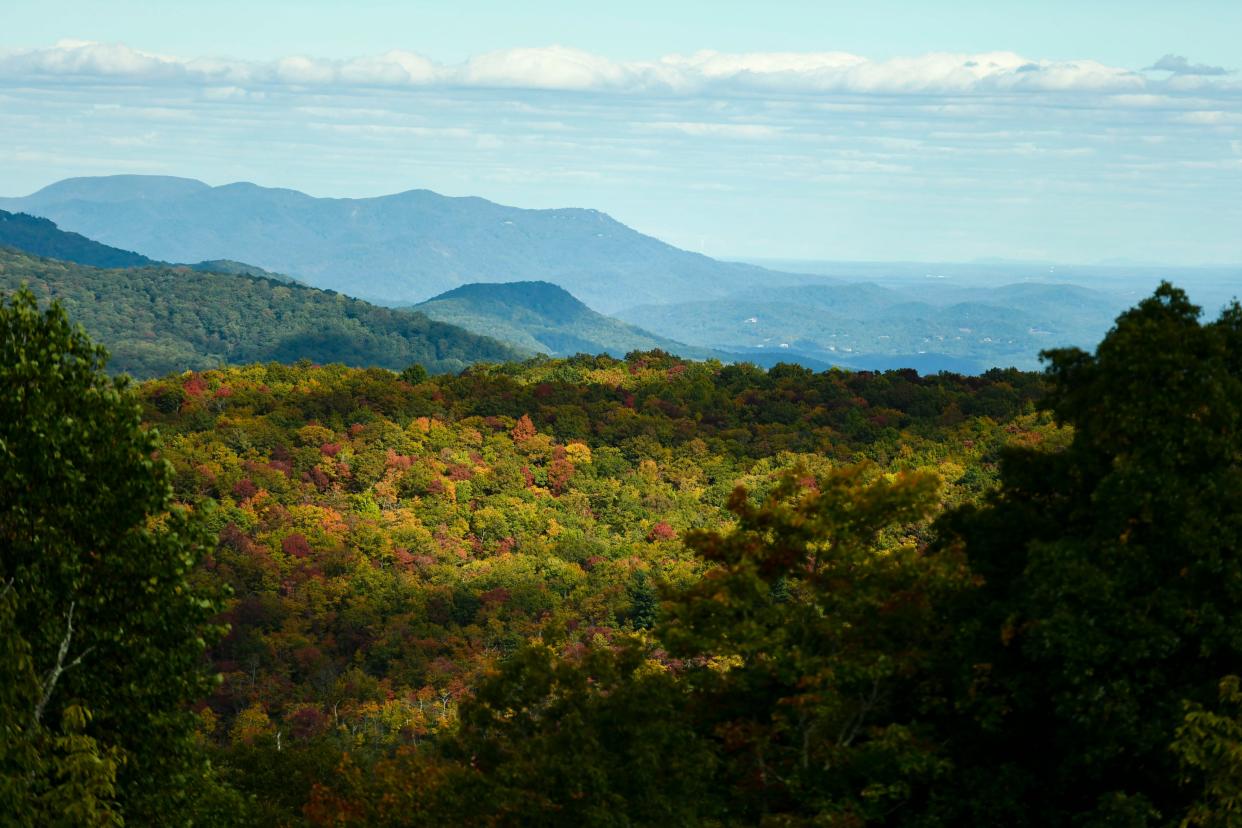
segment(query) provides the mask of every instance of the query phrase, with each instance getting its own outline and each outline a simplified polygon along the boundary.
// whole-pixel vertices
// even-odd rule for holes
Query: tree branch
[[[80,653],[70,663],[65,664],[74,631],[73,622],[73,615],[76,602],[71,601],[66,616],[67,625],[65,634],[61,641],[58,651],[56,662],[48,671],[45,676],[41,695],[34,712],[34,723],[39,723],[59,679],[64,672],[80,664],[83,658],[93,650],[93,646],[87,648]]]

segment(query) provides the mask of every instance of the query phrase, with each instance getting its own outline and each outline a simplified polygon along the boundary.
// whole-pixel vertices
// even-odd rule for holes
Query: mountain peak
[[[68,178],[44,187],[25,199],[34,204],[47,205],[79,200],[109,203],[132,201],[157,201],[181,197],[211,189],[209,185],[196,179],[170,176],[121,174],[108,176]]]
[[[427,302],[464,302],[476,306],[493,306],[498,310],[520,308],[536,314],[551,323],[564,323],[593,312],[583,303],[566,290],[548,281],[519,281],[498,283],[472,283],[460,286],[435,297]]]
[[[702,358],[709,355],[706,349],[695,348],[657,336],[637,327],[594,311],[563,288],[546,280],[501,283],[473,283],[459,286],[413,308],[432,318],[458,325],[473,332],[498,339],[523,349],[563,356],[579,353],[609,353],[618,357],[635,350],[661,349],[691,358]]]
[[[601,212],[587,208],[523,209],[472,197],[450,197],[419,189],[373,198],[318,198],[292,190],[268,188],[242,182],[213,188],[199,181],[151,176],[115,176],[63,181],[26,198],[0,199],[0,208],[29,212],[55,220],[61,227],[114,246],[138,250],[153,258],[174,261],[234,259],[253,263],[313,285],[392,305],[415,303],[460,285],[476,282],[547,280],[563,286],[592,308],[610,313],[634,305],[727,296],[733,290],[770,282],[774,274],[756,266],[719,261],[673,247],[630,228]]]

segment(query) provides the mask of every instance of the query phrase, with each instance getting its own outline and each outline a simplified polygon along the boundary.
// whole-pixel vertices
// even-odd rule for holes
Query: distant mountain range
[[[557,356],[571,356],[578,353],[624,355],[630,351],[661,349],[684,357],[700,359],[720,355],[704,348],[697,348],[649,333],[641,328],[595,312],[562,288],[547,282],[486,283],[464,285],[413,307],[433,319],[454,324],[473,332],[492,337],[525,350]]]
[[[1112,296],[1069,285],[1026,283],[993,288],[965,288],[937,285],[938,290],[897,290],[866,283],[777,287],[741,291],[727,298],[629,308],[617,315],[624,320],[639,322],[656,333],[673,334],[694,345],[743,353],[785,353],[792,362],[807,357],[859,369],[913,367],[923,372],[950,371],[974,374],[993,366],[1039,367],[1038,354],[1044,349],[1070,344],[1091,345],[1108,329],[1117,311],[1117,300]]]
[[[600,212],[589,209],[528,210],[499,205],[480,198],[449,198],[423,189],[383,197],[355,199],[316,198],[293,190],[265,188],[244,182],[214,187],[193,179],[126,175],[64,180],[23,198],[0,198],[0,208],[51,218],[63,228],[110,244],[169,261],[237,259],[292,276],[308,284],[391,305],[420,302],[467,283],[544,280],[557,283],[594,309],[608,313],[634,304],[722,297],[746,287],[800,279],[752,265],[724,262],[676,248],[631,229]]]
[[[249,266],[234,262],[216,263],[235,272],[206,272],[189,267],[165,265],[61,231],[51,222],[0,214],[0,294],[27,284],[43,299],[59,299],[72,317],[111,352],[110,370],[146,377],[230,363],[310,361],[401,369],[417,362],[433,372],[456,371],[478,361],[499,362],[525,358],[529,353],[414,312],[393,310],[341,295],[246,272]],[[139,262],[139,267],[102,268],[34,255],[19,249],[12,242],[101,262]]]
[[[994,367],[1038,368],[1041,350],[1068,345],[1094,346],[1120,311],[1141,297],[1120,270],[1026,264],[776,263],[798,273],[714,260],[637,233],[594,209],[524,210],[473,198],[448,198],[422,189],[371,199],[319,199],[294,191],[240,184],[212,187],[194,179],[148,176],[66,179],[24,198],[0,199],[2,206],[54,219],[76,232],[38,241],[52,224],[40,218],[0,213],[0,241],[41,255],[101,266],[163,266],[154,259],[198,262],[196,269],[272,278],[278,270],[307,284],[398,307],[415,307],[430,317],[504,342],[517,354],[623,353],[657,347],[683,356],[770,364],[789,360],[817,369],[832,365],[860,369],[915,368],[923,373],[945,370],[972,374]],[[1228,269],[1202,273],[1203,295],[1218,302],[1238,281]],[[1139,281],[1179,276],[1147,270]]]
[[[433,371],[458,370],[473,362],[519,359],[539,353],[563,355],[661,349],[687,357],[735,361],[746,357],[686,345],[597,313],[560,287],[544,282],[465,285],[413,308],[394,310],[289,282],[287,278],[232,260],[207,261],[190,266],[163,263],[61,230],[48,219],[0,211],[0,293],[27,283],[44,297],[57,299],[112,352],[111,369],[143,377],[233,362],[310,360],[400,368],[417,361]],[[782,354],[753,361],[767,366],[787,357]],[[828,363],[803,359],[810,368],[827,369]],[[94,264],[124,266],[98,269]]]

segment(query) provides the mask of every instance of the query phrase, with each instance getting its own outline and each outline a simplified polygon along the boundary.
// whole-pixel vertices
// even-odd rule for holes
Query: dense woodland
[[[140,254],[107,246],[76,233],[61,231],[55,223],[45,218],[0,210],[0,245],[23,251],[35,256],[57,259],[104,268],[121,268],[150,266],[158,263]]]
[[[287,282],[293,281],[288,277],[237,261],[221,259],[210,260],[188,265],[171,265],[156,261],[137,253],[112,247],[87,238],[77,233],[62,231],[53,221],[24,213],[16,213],[0,210],[0,246],[14,249],[34,256],[102,268],[130,268],[168,266],[184,267],[203,272],[252,275]]]
[[[418,362],[433,372],[457,371],[478,360],[519,359],[521,353],[498,342],[428,318],[416,312],[396,311],[337,294],[250,273],[247,267],[234,262],[214,263],[229,272],[218,273],[168,265],[104,269],[34,256],[0,246],[0,291],[11,292],[26,283],[43,300],[59,299],[75,321],[83,325],[94,339],[107,345],[111,356],[108,369],[142,378],[158,376],[177,370],[266,360],[332,362],[400,368]],[[68,235],[57,231],[57,240]]]
[[[74,806],[72,824],[436,825],[1227,826],[1242,816],[1242,308],[1205,325],[1180,291],[1167,286],[1123,316],[1095,353],[1053,351],[1045,374],[995,370],[976,378],[685,362],[661,352],[475,365],[457,374],[268,363],[173,375],[135,385],[105,377],[101,356],[63,317],[23,293],[0,309],[0,580],[0,657],[15,680],[0,690],[0,806],[27,825]]]

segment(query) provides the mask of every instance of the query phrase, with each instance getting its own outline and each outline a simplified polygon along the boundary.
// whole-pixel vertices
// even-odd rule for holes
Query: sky
[[[362,197],[421,187],[526,207],[590,206],[675,245],[721,257],[846,260],[968,261],[985,258],[1087,263],[1112,260],[1189,264],[1242,263],[1242,4],[1232,0],[1046,2],[647,2],[318,2],[6,0],[0,10],[0,195],[24,195],[63,177],[123,173],[181,175],[219,184],[242,180],[333,197]]]

